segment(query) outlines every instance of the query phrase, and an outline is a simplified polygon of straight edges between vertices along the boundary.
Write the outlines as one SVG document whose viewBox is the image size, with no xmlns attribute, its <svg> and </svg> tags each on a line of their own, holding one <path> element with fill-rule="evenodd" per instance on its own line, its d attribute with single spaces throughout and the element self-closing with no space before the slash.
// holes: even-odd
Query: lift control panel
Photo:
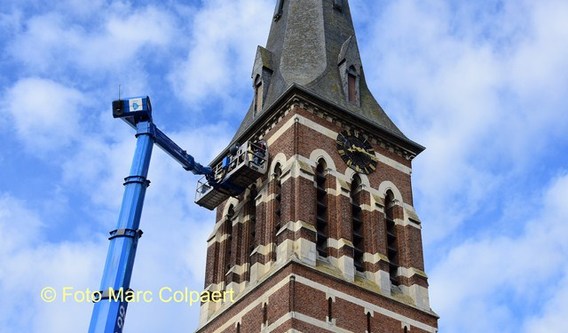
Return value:
<svg viewBox="0 0 568 333">
<path fill-rule="evenodd" d="M 143 121 L 152 121 L 152 108 L 149 96 L 143 97 L 133 97 L 125 99 L 114 100 L 112 104 L 113 118 L 120 118 L 126 122 L 133 127 L 136 127 L 136 124 Z"/>
</svg>

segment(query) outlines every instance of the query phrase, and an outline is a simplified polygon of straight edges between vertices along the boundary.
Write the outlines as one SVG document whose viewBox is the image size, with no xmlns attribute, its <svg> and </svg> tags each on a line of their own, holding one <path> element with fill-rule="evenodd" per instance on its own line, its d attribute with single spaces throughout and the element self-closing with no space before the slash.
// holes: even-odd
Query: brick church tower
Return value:
<svg viewBox="0 0 568 333">
<path fill-rule="evenodd" d="M 234 290 L 234 301 L 202 303 L 199 333 L 228 332 L 234 333 L 283 332 L 307 332 L 408 333 L 437 332 L 437 315 L 430 309 L 427 278 L 424 270 L 420 220 L 414 208 L 411 181 L 411 160 L 425 148 L 406 137 L 390 120 L 367 87 L 349 7 L 347 0 L 278 0 L 266 47 L 258 47 L 252 73 L 254 96 L 252 104 L 229 146 L 247 141 L 263 140 L 267 143 L 270 156 L 267 174 L 259 179 L 238 198 L 230 198 L 217 207 L 216 223 L 208 241 L 205 286 L 208 291 Z"/>
</svg>

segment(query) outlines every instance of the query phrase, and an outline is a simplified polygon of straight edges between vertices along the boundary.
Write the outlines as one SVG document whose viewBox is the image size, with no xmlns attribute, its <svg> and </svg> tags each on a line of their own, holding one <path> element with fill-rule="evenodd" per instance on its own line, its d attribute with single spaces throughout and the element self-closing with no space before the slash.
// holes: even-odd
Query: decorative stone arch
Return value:
<svg viewBox="0 0 568 333">
<path fill-rule="evenodd" d="M 228 215 L 229 209 L 232 205 L 235 212 L 235 216 L 237 219 L 238 215 L 237 209 L 239 204 L 239 200 L 233 197 L 230 197 L 225 203 L 223 210 L 222 216 L 224 217 Z"/>
<path fill-rule="evenodd" d="M 404 203 L 400 190 L 396 187 L 396 185 L 390 181 L 384 181 L 379 185 L 378 190 L 381 200 L 383 200 L 386 196 L 387 191 L 389 191 L 389 190 L 393 193 L 395 200 L 399 202 L 402 207 Z M 378 204 L 383 207 L 383 202 L 374 203 L 374 204 Z"/>
<path fill-rule="evenodd" d="M 288 161 L 284 153 L 279 153 L 273 157 L 269 169 L 269 180 L 271 180 L 275 171 L 276 167 L 279 163 L 283 171 L 284 170 L 288 163 Z"/>
<path fill-rule="evenodd" d="M 324 150 L 320 149 L 317 149 L 313 150 L 309 157 L 310 161 L 312 161 L 314 166 L 318 165 L 319 160 L 323 159 L 324 160 L 326 164 L 328 169 L 335 170 L 337 170 L 334 162 L 330 155 Z"/>
<path fill-rule="evenodd" d="M 356 173 L 358 175 L 360 176 L 362 186 L 367 188 L 367 192 L 371 188 L 369 179 L 367 175 L 360 173 L 358 173 L 354 170 L 350 168 L 347 168 L 345 175 L 346 179 L 348 179 L 350 183 Z"/>
</svg>

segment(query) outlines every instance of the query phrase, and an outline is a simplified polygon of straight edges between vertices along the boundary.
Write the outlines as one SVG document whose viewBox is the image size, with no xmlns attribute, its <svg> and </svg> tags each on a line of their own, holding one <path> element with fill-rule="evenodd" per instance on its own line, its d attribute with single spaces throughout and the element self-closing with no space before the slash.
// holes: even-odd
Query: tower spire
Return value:
<svg viewBox="0 0 568 333">
<path fill-rule="evenodd" d="M 339 106 L 346 115 L 350 115 L 365 121 L 389 134 L 412 144 L 389 118 L 368 89 L 362 64 L 349 5 L 347 0 L 278 0 L 276 6 L 266 48 L 259 45 L 252 73 L 253 85 L 255 89 L 255 98 L 234 139 L 239 139 L 263 112 L 270 112 L 271 106 L 293 87 L 299 88 L 326 102 Z"/>
<path fill-rule="evenodd" d="M 206 302 L 201 305 L 201 323 L 198 333 L 311 332 L 437 332 L 437 315 L 430 309 L 427 277 L 424 266 L 421 233 L 422 224 L 413 206 L 412 185 L 412 158 L 422 151 L 423 147 L 406 138 L 387 116 L 367 87 L 350 10 L 347 0 L 278 0 L 272 18 L 271 30 L 265 47 L 258 46 L 252 74 L 254 99 L 232 143 L 244 143 L 262 140 L 268 148 L 267 173 L 262 176 L 239 197 L 232 197 L 218 205 L 214 230 L 207 242 L 206 290 L 214 295 L 224 291 L 234 291 L 234 301 Z M 217 170 L 226 170 L 226 174 L 235 174 L 232 161 L 226 164 L 222 154 L 210 164 Z M 245 150 L 233 160 L 252 161 L 256 155 L 255 150 Z"/>
</svg>

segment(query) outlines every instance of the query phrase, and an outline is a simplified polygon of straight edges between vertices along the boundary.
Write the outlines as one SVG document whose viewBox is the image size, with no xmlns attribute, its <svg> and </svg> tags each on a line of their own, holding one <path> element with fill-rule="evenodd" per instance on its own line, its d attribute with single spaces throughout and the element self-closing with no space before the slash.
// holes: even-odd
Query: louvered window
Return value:
<svg viewBox="0 0 568 333">
<path fill-rule="evenodd" d="M 393 193 L 390 191 L 388 191 L 385 200 L 385 214 L 387 237 L 387 256 L 389 260 L 389 272 L 391 281 L 393 285 L 398 285 L 398 278 L 399 258 L 396 229 L 396 225 L 394 220 L 394 216 L 395 202 Z"/>
<path fill-rule="evenodd" d="M 318 255 L 325 257 L 329 256 L 328 255 L 327 241 L 329 236 L 328 225 L 327 191 L 325 171 L 326 167 L 325 161 L 320 160 L 317 166 L 315 178 L 316 182 L 316 232 L 317 230 L 316 239 L 316 247 Z"/>
<path fill-rule="evenodd" d="M 362 210 L 360 206 L 360 195 L 359 188 L 360 190 L 361 181 L 358 175 L 354 175 L 351 185 L 351 202 L 352 224 L 353 259 L 356 270 L 360 271 L 364 271 L 363 263 L 364 247 L 363 227 L 362 214 Z"/>
</svg>

